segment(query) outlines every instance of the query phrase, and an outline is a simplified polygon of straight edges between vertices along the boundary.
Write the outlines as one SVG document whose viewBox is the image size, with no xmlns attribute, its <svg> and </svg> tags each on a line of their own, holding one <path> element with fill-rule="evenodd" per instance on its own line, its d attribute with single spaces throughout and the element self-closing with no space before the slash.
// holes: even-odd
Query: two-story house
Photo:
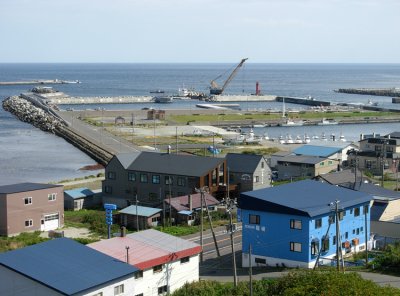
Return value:
<svg viewBox="0 0 400 296">
<path fill-rule="evenodd" d="M 105 169 L 105 179 L 102 184 L 103 190 L 103 202 L 116 204 L 120 209 L 135 203 L 137 197 L 141 205 L 150 206 L 160 206 L 165 198 L 186 195 L 194 193 L 196 188 L 200 188 L 206 186 L 209 188 L 209 193 L 215 196 L 221 192 L 221 188 L 227 184 L 226 163 L 225 158 L 195 156 L 152 152 L 135 152 L 127 154 L 120 154 L 113 157 L 107 165 Z"/>
<path fill-rule="evenodd" d="M 384 136 L 381 136 L 374 134 L 368 137 L 362 137 L 359 142 L 360 150 L 349 155 L 349 161 L 354 164 L 357 163 L 357 167 L 361 170 L 367 170 L 376 175 L 381 175 L 385 171 L 389 169 L 395 170 L 399 166 L 400 146 L 400 132 L 394 132 Z"/>
<path fill-rule="evenodd" d="M 15 235 L 24 232 L 53 230 L 63 226 L 64 222 L 64 194 L 62 185 L 31 183 L 21 183 L 16 184 L 0 186 L 0 235 L 6 236 Z"/>
<path fill-rule="evenodd" d="M 248 154 L 228 153 L 226 156 L 227 165 L 229 174 L 229 181 L 230 187 L 236 185 L 238 193 L 269 187 L 271 186 L 271 170 L 268 165 L 266 160 L 263 155 Z"/>
<path fill-rule="evenodd" d="M 346 253 L 363 250 L 370 236 L 370 220 L 369 207 L 372 196 L 365 193 L 310 180 L 305 180 L 280 186 L 242 193 L 239 204 L 243 226 L 242 241 L 242 267 L 248 267 L 249 261 L 249 250 L 251 245 L 251 259 L 253 266 L 262 265 L 274 266 L 279 265 L 294 267 L 313 267 L 318 259 L 318 263 L 326 263 L 336 256 L 336 248 L 340 247 L 339 252 Z M 339 223 L 338 231 L 336 228 L 336 201 L 338 211 Z"/>
</svg>

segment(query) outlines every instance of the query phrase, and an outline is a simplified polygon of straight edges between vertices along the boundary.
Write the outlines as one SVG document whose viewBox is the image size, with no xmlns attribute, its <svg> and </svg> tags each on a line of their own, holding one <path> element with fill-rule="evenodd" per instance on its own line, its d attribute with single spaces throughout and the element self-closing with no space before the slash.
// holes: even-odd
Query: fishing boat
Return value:
<svg viewBox="0 0 400 296">
<path fill-rule="evenodd" d="M 244 134 L 243 136 L 242 134 L 234 138 L 228 138 L 224 139 L 224 144 L 227 145 L 238 145 L 243 144 L 246 138 Z"/>
<path fill-rule="evenodd" d="M 337 125 L 338 123 L 338 122 L 332 119 L 327 119 L 323 118 L 320 122 L 317 123 L 317 125 Z"/>
<path fill-rule="evenodd" d="M 249 133 L 245 136 L 245 140 L 246 144 L 260 144 L 260 143 L 262 139 L 263 138 L 255 136 L 253 129 L 250 129 Z"/>
<path fill-rule="evenodd" d="M 162 104 L 168 103 L 172 103 L 173 101 L 173 97 L 167 96 L 157 96 L 153 98 L 154 102 L 157 103 L 164 103 Z"/>
<path fill-rule="evenodd" d="M 301 126 L 305 123 L 304 122 L 303 120 L 299 121 L 294 121 L 290 119 L 288 119 L 284 122 L 286 123 L 282 123 L 281 126 Z"/>
</svg>

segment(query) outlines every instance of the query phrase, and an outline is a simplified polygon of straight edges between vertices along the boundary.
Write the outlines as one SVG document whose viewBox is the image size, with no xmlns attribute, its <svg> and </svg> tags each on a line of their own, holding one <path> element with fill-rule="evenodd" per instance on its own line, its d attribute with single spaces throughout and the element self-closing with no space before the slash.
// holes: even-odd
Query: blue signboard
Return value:
<svg viewBox="0 0 400 296">
<path fill-rule="evenodd" d="M 104 206 L 106 214 L 106 224 L 110 226 L 111 225 L 113 224 L 113 216 L 112 211 L 117 209 L 115 208 L 117 208 L 115 204 L 104 204 Z"/>
<path fill-rule="evenodd" d="M 109 210 L 116 210 L 117 208 L 115 204 L 104 204 L 104 209 Z"/>
</svg>

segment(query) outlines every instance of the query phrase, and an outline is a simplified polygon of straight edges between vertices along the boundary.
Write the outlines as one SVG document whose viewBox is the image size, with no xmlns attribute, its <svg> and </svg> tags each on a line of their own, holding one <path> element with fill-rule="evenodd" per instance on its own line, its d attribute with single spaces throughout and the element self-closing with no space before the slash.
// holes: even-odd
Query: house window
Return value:
<svg viewBox="0 0 400 296">
<path fill-rule="evenodd" d="M 249 214 L 249 224 L 260 224 L 260 217 L 259 215 L 255 215 Z"/>
<path fill-rule="evenodd" d="M 355 229 L 353 229 L 352 233 L 355 234 Z"/>
<path fill-rule="evenodd" d="M 158 217 L 154 217 L 152 218 L 152 222 L 157 222 L 161 220 L 161 218 L 159 215 Z"/>
<path fill-rule="evenodd" d="M 345 232 L 345 239 L 348 239 L 348 232 Z"/>
<path fill-rule="evenodd" d="M 359 235 L 360 231 L 360 229 L 358 227 L 356 230 L 356 234 Z"/>
<path fill-rule="evenodd" d="M 329 237 L 326 237 L 322 238 L 321 243 L 321 247 L 322 245 L 321 250 L 323 252 L 327 252 L 329 249 Z"/>
<path fill-rule="evenodd" d="M 114 288 L 114 295 L 120 295 L 124 293 L 124 284 L 120 284 L 122 285 L 116 286 Z"/>
<path fill-rule="evenodd" d="M 167 285 L 163 285 L 165 286 L 158 287 L 158 295 L 162 295 L 166 294 L 168 290 L 168 286 Z"/>
<path fill-rule="evenodd" d="M 333 162 L 332 161 L 328 161 L 328 165 L 332 165 Z"/>
<path fill-rule="evenodd" d="M 187 263 L 189 262 L 190 258 L 189 256 L 185 257 L 184 257 L 180 259 L 180 263 L 182 264 Z"/>
<path fill-rule="evenodd" d="M 324 162 L 322 162 L 321 161 L 320 166 L 324 166 Z"/>
<path fill-rule="evenodd" d="M 160 175 L 153 175 L 152 178 L 152 183 L 155 184 L 160 184 Z"/>
<path fill-rule="evenodd" d="M 253 181 L 253 183 L 258 183 L 259 181 L 259 176 L 254 176 Z"/>
<path fill-rule="evenodd" d="M 107 186 L 109 185 L 105 186 L 105 192 L 108 193 L 112 193 L 112 186 Z"/>
<path fill-rule="evenodd" d="M 328 219 L 330 225 L 331 224 L 335 223 L 335 215 L 330 215 Z"/>
<path fill-rule="evenodd" d="M 111 171 L 107 173 L 107 178 L 110 179 L 116 179 L 116 173 Z"/>
<path fill-rule="evenodd" d="M 56 199 L 56 193 L 51 193 L 53 194 L 48 194 L 48 201 L 55 201 Z"/>
<path fill-rule="evenodd" d="M 153 266 L 153 273 L 157 273 L 162 271 L 163 269 L 163 265 L 155 265 L 157 266 Z"/>
<path fill-rule="evenodd" d="M 136 181 L 136 174 L 132 172 L 129 172 L 128 175 L 128 181 Z"/>
<path fill-rule="evenodd" d="M 337 235 L 333 236 L 333 239 L 332 244 L 335 245 L 336 245 L 336 236 Z"/>
<path fill-rule="evenodd" d="M 363 227 L 361 227 L 360 230 L 360 232 L 363 232 Z"/>
<path fill-rule="evenodd" d="M 363 214 L 368 214 L 369 210 L 369 206 L 368 205 L 364 205 L 363 208 Z"/>
<path fill-rule="evenodd" d="M 311 244 L 311 255 L 316 256 L 319 252 L 319 242 L 317 241 L 312 241 Z"/>
<path fill-rule="evenodd" d="M 143 183 L 148 183 L 148 175 L 146 174 L 140 174 L 140 182 Z"/>
<path fill-rule="evenodd" d="M 260 258 L 256 257 L 255 259 L 255 263 L 258 264 L 266 264 L 266 259 L 262 258 Z"/>
<path fill-rule="evenodd" d="M 290 242 L 290 251 L 295 252 L 299 252 L 303 251 L 301 249 L 301 243 L 294 242 Z"/>
<path fill-rule="evenodd" d="M 183 177 L 178 177 L 177 181 L 177 185 L 180 186 L 185 186 L 185 178 Z"/>
<path fill-rule="evenodd" d="M 25 220 L 25 227 L 32 227 L 33 225 L 33 220 L 31 219 L 27 220 Z"/>
<path fill-rule="evenodd" d="M 354 208 L 354 217 L 356 217 L 360 215 L 360 208 L 356 207 L 358 208 Z"/>
<path fill-rule="evenodd" d="M 339 221 L 343 220 L 345 215 L 346 215 L 346 211 L 344 209 L 343 211 L 339 211 L 338 216 L 339 214 Z"/>
<path fill-rule="evenodd" d="M 261 164 L 261 168 L 264 168 L 264 162 L 262 160 Z"/>
<path fill-rule="evenodd" d="M 165 176 L 165 185 L 172 185 L 173 184 L 173 180 L 172 176 Z"/>
<path fill-rule="evenodd" d="M 25 197 L 24 200 L 24 204 L 27 205 L 32 204 L 32 197 Z"/>
<path fill-rule="evenodd" d="M 318 218 L 320 219 L 316 219 L 315 222 L 315 229 L 321 228 L 322 226 L 322 218 Z"/>
<path fill-rule="evenodd" d="M 302 228 L 302 222 L 301 220 L 297 220 L 291 219 L 290 222 L 290 228 L 293 229 L 297 229 L 301 230 Z"/>
<path fill-rule="evenodd" d="M 144 271 L 140 270 L 138 271 L 134 274 L 134 278 L 137 279 L 143 278 L 143 272 Z"/>
</svg>

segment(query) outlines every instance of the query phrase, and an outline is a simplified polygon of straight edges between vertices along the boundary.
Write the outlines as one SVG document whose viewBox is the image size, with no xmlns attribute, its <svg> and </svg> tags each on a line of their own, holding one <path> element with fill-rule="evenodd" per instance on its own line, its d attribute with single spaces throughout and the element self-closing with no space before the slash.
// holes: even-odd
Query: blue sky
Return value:
<svg viewBox="0 0 400 296">
<path fill-rule="evenodd" d="M 398 20 L 400 1 L 394 0 L 139 0 L 0 0 L 0 62 L 194 62 L 198 63 L 211 62 L 237 62 L 243 57 L 249 57 L 249 62 L 258 63 L 400 63 L 400 26 Z"/>
</svg>

